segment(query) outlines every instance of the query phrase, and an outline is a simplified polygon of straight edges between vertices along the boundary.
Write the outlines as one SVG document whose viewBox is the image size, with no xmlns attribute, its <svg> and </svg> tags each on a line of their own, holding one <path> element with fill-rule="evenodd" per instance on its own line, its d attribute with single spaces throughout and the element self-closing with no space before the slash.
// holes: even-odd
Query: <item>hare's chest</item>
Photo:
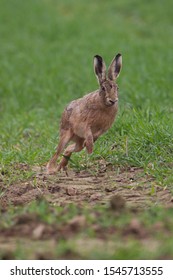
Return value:
<svg viewBox="0 0 173 280">
<path fill-rule="evenodd" d="M 92 120 L 91 125 L 91 129 L 93 134 L 97 133 L 99 131 L 103 133 L 107 131 L 112 125 L 115 119 L 117 112 L 118 108 L 116 106 L 115 108 L 111 108 L 109 112 L 105 111 L 99 114 L 95 114 L 95 116 Z"/>
</svg>

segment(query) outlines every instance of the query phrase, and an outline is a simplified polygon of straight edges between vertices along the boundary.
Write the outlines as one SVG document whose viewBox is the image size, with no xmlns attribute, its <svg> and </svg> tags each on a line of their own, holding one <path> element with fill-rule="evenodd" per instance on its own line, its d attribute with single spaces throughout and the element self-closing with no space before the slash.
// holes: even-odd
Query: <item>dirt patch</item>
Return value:
<svg viewBox="0 0 173 280">
<path fill-rule="evenodd" d="M 68 177 L 64 172 L 53 175 L 47 175 L 39 169 L 35 168 L 36 173 L 34 177 L 26 182 L 20 182 L 12 185 L 7 188 L 1 188 L 1 194 L 0 201 L 1 209 L 5 210 L 10 205 L 24 205 L 34 200 L 38 200 L 44 197 L 49 202 L 54 205 L 63 206 L 70 203 L 74 203 L 80 206 L 81 205 L 86 204 L 91 206 L 97 204 L 108 204 L 114 196 L 118 195 L 122 197 L 127 206 L 134 206 L 138 208 L 145 208 L 157 204 L 172 205 L 172 195 L 168 189 L 156 185 L 152 178 L 145 174 L 144 174 L 143 170 L 136 168 L 131 168 L 127 170 L 113 170 L 101 171 L 96 174 L 92 174 L 86 171 L 77 172 L 71 171 L 68 172 Z"/>
<path fill-rule="evenodd" d="M 169 238 L 172 234 L 171 230 L 166 226 L 170 224 L 169 219 L 164 223 L 164 220 L 152 224 L 149 228 L 141 222 L 139 216 L 146 209 L 154 205 L 173 206 L 172 195 L 168 189 L 158 186 L 153 179 L 153 178 L 144 173 L 143 169 L 133 168 L 125 170 L 111 170 L 110 166 L 97 172 L 79 171 L 81 172 L 68 171 L 68 176 L 64 172 L 53 175 L 48 175 L 42 170 L 38 168 L 34 168 L 35 175 L 31 179 L 24 182 L 19 182 L 6 187 L 0 181 L 0 206 L 4 216 L 8 218 L 8 209 L 12 206 L 25 205 L 35 200 L 47 200 L 46 205 L 49 205 L 49 217 L 55 217 L 57 223 L 49 222 L 39 216 L 36 211 L 33 213 L 28 212 L 20 214 L 15 214 L 9 225 L 3 222 L 0 228 L 0 259 L 12 259 L 17 258 L 26 259 L 49 259 L 58 258 L 70 259 L 97 258 L 97 255 L 107 252 L 109 256 L 125 246 L 127 250 L 131 251 L 130 243 L 132 239 L 139 243 L 142 249 L 148 248 L 148 256 L 150 256 L 150 252 L 159 250 L 162 245 L 159 241 L 154 239 L 152 234 L 158 231 Z M 91 208 L 97 204 L 106 205 L 106 212 L 110 211 L 109 216 L 118 217 L 124 214 L 131 217 L 130 221 L 123 226 L 111 223 L 109 226 L 104 226 L 101 221 L 102 214 L 98 212 L 99 207 L 93 208 L 90 213 L 89 220 L 83 211 L 75 212 L 73 216 L 69 215 L 68 210 L 71 203 L 76 204 L 78 209 Z M 60 221 L 55 211 L 54 205 L 65 207 L 60 215 L 66 216 L 68 212 L 68 219 Z M 166 257 L 171 259 L 172 255 Z M 90 231 L 86 233 L 88 227 Z M 103 253 L 99 253 L 101 249 Z"/>
</svg>

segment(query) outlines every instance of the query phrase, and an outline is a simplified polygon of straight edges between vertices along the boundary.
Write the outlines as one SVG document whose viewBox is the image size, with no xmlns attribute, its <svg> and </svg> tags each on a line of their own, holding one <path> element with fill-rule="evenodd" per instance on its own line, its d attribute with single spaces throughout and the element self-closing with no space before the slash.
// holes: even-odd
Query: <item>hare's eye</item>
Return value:
<svg viewBox="0 0 173 280">
<path fill-rule="evenodd" d="M 101 88 L 104 92 L 106 90 L 105 86 L 102 86 Z"/>
</svg>

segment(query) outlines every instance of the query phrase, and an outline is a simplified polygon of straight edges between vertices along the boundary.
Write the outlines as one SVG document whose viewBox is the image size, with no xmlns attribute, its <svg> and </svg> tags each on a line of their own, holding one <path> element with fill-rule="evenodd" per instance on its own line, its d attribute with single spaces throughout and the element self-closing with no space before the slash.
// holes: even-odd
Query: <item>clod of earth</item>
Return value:
<svg viewBox="0 0 173 280">
<path fill-rule="evenodd" d="M 122 196 L 118 195 L 115 195 L 111 197 L 110 202 L 110 206 L 112 210 L 120 210 L 120 211 L 124 209 L 126 204 L 126 202 L 124 198 Z"/>
</svg>

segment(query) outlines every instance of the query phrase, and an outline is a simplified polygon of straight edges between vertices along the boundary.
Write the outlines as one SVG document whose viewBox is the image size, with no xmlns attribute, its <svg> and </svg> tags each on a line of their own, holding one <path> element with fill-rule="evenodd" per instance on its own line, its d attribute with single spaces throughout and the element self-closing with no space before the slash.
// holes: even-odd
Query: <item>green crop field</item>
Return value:
<svg viewBox="0 0 173 280">
<path fill-rule="evenodd" d="M 95 258 L 128 259 L 173 258 L 173 249 L 171 237 L 173 233 L 173 224 L 171 218 L 173 211 L 173 89 L 173 18 L 172 14 L 173 4 L 171 0 L 161 1 L 115 0 L 77 1 L 71 0 L 0 0 L 0 205 L 0 258 L 26 259 L 31 258 L 73 258 L 90 259 Z M 112 178 L 120 177 L 127 192 L 135 191 L 132 182 L 135 178 L 135 190 L 138 194 L 144 186 L 150 197 L 150 203 L 144 203 L 135 209 L 135 195 L 130 205 L 126 195 L 121 197 L 125 204 L 117 210 L 113 202 L 114 195 L 118 193 L 120 182 L 107 184 L 108 193 L 113 195 L 103 204 L 107 192 L 102 192 L 101 200 L 92 193 L 91 201 L 77 199 L 77 194 L 83 192 L 77 188 L 66 191 L 66 180 L 70 183 L 70 177 L 64 179 L 66 175 L 59 174 L 38 178 L 40 172 L 53 154 L 59 139 L 58 128 L 63 109 L 71 101 L 99 88 L 93 69 L 93 55 L 100 54 L 108 66 L 114 55 L 120 52 L 123 57 L 123 68 L 117 81 L 119 88 L 119 112 L 112 128 L 95 143 L 93 155 L 87 155 L 85 150 L 72 156 L 69 169 L 72 174 L 88 174 L 92 178 L 99 177 L 101 165 L 105 164 L 104 176 L 111 173 Z M 64 189 L 60 187 L 60 192 L 65 192 L 61 197 L 62 203 L 52 200 L 46 192 L 60 183 L 59 176 L 63 176 Z M 30 199 L 24 197 L 24 185 L 30 192 Z M 31 192 L 36 190 L 41 194 L 33 197 Z M 27 222 L 30 227 L 30 231 L 24 231 Z M 130 174 L 134 169 L 136 173 L 134 178 Z M 125 173 L 130 180 L 124 182 Z M 98 183 L 95 194 L 99 191 Z M 161 200 L 157 199 L 161 192 Z M 42 224 L 42 232 L 38 227 Z M 80 181 L 82 187 L 84 180 Z M 25 244 L 30 244 L 29 249 Z M 5 242 L 6 246 L 1 247 Z"/>
</svg>

